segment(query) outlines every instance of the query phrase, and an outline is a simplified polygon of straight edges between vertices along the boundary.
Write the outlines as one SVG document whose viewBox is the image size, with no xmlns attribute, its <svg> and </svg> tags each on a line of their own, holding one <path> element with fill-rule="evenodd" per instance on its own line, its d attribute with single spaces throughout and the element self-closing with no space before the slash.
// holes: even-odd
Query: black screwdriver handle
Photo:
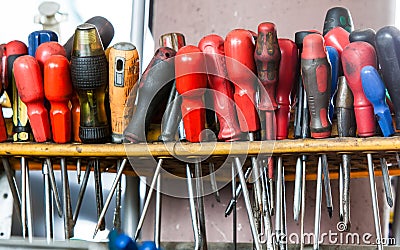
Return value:
<svg viewBox="0 0 400 250">
<path fill-rule="evenodd" d="M 332 29 L 339 26 L 340 27 L 344 28 L 346 31 L 351 32 L 354 30 L 353 20 L 352 19 L 350 11 L 346 8 L 342 7 L 333 7 L 327 11 L 325 18 L 323 30 L 323 36 L 327 33 Z"/>
<path fill-rule="evenodd" d="M 376 43 L 375 40 L 376 34 L 375 30 L 371 29 L 372 28 L 369 28 L 365 29 L 358 29 L 351 32 L 349 36 L 349 40 L 350 42 L 361 41 L 367 42 L 373 46 L 376 47 Z"/>
</svg>

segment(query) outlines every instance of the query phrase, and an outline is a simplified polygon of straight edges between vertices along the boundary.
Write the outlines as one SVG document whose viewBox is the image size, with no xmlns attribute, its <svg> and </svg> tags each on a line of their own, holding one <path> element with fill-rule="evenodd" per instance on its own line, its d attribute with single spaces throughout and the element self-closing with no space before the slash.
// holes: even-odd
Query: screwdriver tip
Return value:
<svg viewBox="0 0 400 250">
<path fill-rule="evenodd" d="M 326 208 L 328 209 L 328 213 L 330 218 L 332 218 L 333 210 L 333 208 L 331 207 Z"/>
<path fill-rule="evenodd" d="M 393 199 L 389 198 L 387 198 L 387 202 L 389 207 L 392 208 L 393 206 Z"/>
<path fill-rule="evenodd" d="M 97 225 L 93 235 L 93 240 L 95 238 L 99 229 L 99 228 Z"/>
</svg>

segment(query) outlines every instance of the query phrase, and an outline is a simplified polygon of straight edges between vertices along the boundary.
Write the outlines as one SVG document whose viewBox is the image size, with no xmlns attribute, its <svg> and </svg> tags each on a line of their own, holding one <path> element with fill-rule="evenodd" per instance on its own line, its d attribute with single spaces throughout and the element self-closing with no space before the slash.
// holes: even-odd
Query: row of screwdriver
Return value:
<svg viewBox="0 0 400 250">
<path fill-rule="evenodd" d="M 233 30 L 224 39 L 217 35 L 207 35 L 195 46 L 191 45 L 185 46 L 183 34 L 175 33 L 162 36 L 159 48 L 143 74 L 132 98 L 131 92 L 139 76 L 138 57 L 135 47 L 128 43 L 119 43 L 110 48 L 107 62 L 104 37 L 109 37 L 111 32 L 87 23 L 77 27 L 70 51 L 49 39 L 37 48 L 35 56 L 26 56 L 26 46 L 14 40 L 5 46 L 8 75 L 12 77 L 10 83 L 15 83 L 13 94 L 13 108 L 20 112 L 25 104 L 34 137 L 37 142 L 53 141 L 57 143 L 69 143 L 71 136 L 71 115 L 68 105 L 74 89 L 79 97 L 80 111 L 79 139 L 84 143 L 106 143 L 110 137 L 108 119 L 111 123 L 113 142 L 119 143 L 125 140 L 132 143 L 145 142 L 147 130 L 152 119 L 156 116 L 161 103 L 168 102 L 162 122 L 160 140 L 167 142 L 176 140 L 176 135 L 179 130 L 179 138 L 195 143 L 204 140 L 201 135 L 206 123 L 204 93 L 212 88 L 213 109 L 217 116 L 219 127 L 218 139 L 222 141 L 242 140 L 245 133 L 250 141 L 258 138 L 256 134 L 263 126 L 266 140 L 285 139 L 288 135 L 288 127 L 293 86 L 297 89 L 296 99 L 295 138 L 306 138 L 310 132 L 313 138 L 330 138 L 334 98 L 336 103 L 339 136 L 355 136 L 355 124 L 352 120 L 356 118 L 358 136 L 366 137 L 375 135 L 375 115 L 379 116 L 378 123 L 385 137 L 394 134 L 390 113 L 385 105 L 385 86 L 377 70 L 377 60 L 374 45 L 378 54 L 381 71 L 396 111 L 396 92 L 395 82 L 390 82 L 400 71 L 390 70 L 396 62 L 391 57 L 398 47 L 399 31 L 393 27 L 384 27 L 375 35 L 372 30 L 353 31 L 350 13 L 345 8 L 333 8 L 327 12 L 323 35 L 315 31 L 297 32 L 295 41 L 278 38 L 275 24 L 266 22 L 259 25 L 257 33 L 242 29 Z M 244 197 L 254 242 L 256 249 L 262 249 L 261 235 L 266 235 L 265 241 L 269 249 L 276 248 L 272 233 L 272 213 L 276 216 L 275 227 L 276 233 L 286 232 L 283 217 L 283 192 L 284 176 L 282 159 L 269 159 L 261 166 L 255 157 L 251 157 L 253 164 L 244 174 L 239 157 L 233 160 L 233 171 L 238 173 L 241 184 L 233 189 L 234 201 L 241 191 Z M 206 248 L 206 238 L 203 201 L 201 195 L 197 199 L 197 208 L 190 201 L 196 248 Z M 295 200 L 295 220 L 299 217 L 300 209 L 304 217 L 304 188 L 306 156 L 300 156 L 296 167 Z M 65 220 L 66 239 L 72 237 L 75 218 L 71 219 L 71 207 L 69 199 L 65 160 L 61 159 L 63 182 L 63 213 Z M 98 160 L 94 160 L 99 223 L 97 229 L 105 229 L 102 219 L 109 203 L 108 198 L 103 210 L 100 173 Z M 348 193 L 350 164 L 348 155 L 342 165 L 347 193 L 343 191 L 343 219 L 349 226 Z M 324 172 L 325 191 L 330 198 L 329 176 L 326 156 L 321 155 L 318 167 L 318 183 L 322 184 L 322 172 Z M 255 180 L 253 188 L 257 212 L 253 211 L 246 182 L 250 172 Z M 375 194 L 373 192 L 374 212 L 377 236 L 381 237 Z M 154 190 L 163 159 L 159 160 L 150 189 Z M 315 236 L 319 235 L 319 220 L 321 199 L 317 199 L 319 211 L 316 215 Z M 117 187 L 126 159 L 120 166 L 111 196 Z M 29 131 L 15 131 L 17 140 L 25 140 Z M 108 87 L 111 117 L 107 117 L 105 101 Z M 137 236 L 151 197 L 151 191 L 145 203 L 145 208 L 137 230 Z M 50 124 L 44 102 L 44 96 L 51 103 Z M 15 127 L 25 121 L 14 111 Z M 201 176 L 201 163 L 195 163 L 195 176 Z M 187 163 L 188 190 L 190 194 L 191 170 Z M 27 164 L 22 156 L 20 168 L 27 172 Z M 31 202 L 24 197 L 29 188 L 22 188 L 22 201 Z M 51 162 L 47 158 L 43 164 L 51 170 Z M 317 190 L 317 197 L 321 197 L 321 185 Z M 20 211 L 24 223 L 26 211 Z M 282 248 L 285 242 L 275 242 Z M 10 61 L 13 55 L 17 55 L 14 61 Z M 113 50 L 121 51 L 117 56 Z"/>
</svg>

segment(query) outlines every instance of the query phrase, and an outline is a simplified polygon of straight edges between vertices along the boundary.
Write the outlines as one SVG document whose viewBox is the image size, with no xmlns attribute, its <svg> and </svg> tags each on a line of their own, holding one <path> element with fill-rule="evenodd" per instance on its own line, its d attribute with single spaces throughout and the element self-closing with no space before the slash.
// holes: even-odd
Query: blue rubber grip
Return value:
<svg viewBox="0 0 400 250">
<path fill-rule="evenodd" d="M 139 250 L 157 250 L 157 248 L 154 242 L 152 241 L 144 241 L 140 247 L 139 246 Z"/>
<path fill-rule="evenodd" d="M 28 39 L 28 54 L 34 57 L 35 57 L 35 53 L 38 46 L 43 43 L 45 42 L 54 41 L 58 42 L 58 36 L 55 32 L 48 30 L 38 30 L 40 31 L 35 31 L 29 34 Z"/>
<path fill-rule="evenodd" d="M 125 234 L 121 233 L 118 233 L 117 230 L 111 230 L 108 236 L 109 242 L 108 241 L 108 246 L 110 250 L 138 250 L 138 247 L 135 241 L 131 238 Z"/>
<path fill-rule="evenodd" d="M 328 59 L 331 65 L 331 93 L 329 105 L 329 117 L 331 121 L 332 121 L 334 113 L 334 102 L 335 104 L 334 97 L 337 89 L 337 85 L 339 70 L 339 62 L 340 60 L 338 52 L 335 48 L 330 46 L 326 46 L 326 47 L 328 54 Z"/>
<path fill-rule="evenodd" d="M 375 115 L 377 116 L 378 123 L 385 138 L 394 134 L 394 128 L 390 111 L 385 99 L 386 95 L 385 87 L 383 82 L 379 74 L 376 69 L 372 66 L 364 66 L 361 71 L 361 76 L 362 84 L 365 95 L 370 102 L 373 106 Z"/>
</svg>

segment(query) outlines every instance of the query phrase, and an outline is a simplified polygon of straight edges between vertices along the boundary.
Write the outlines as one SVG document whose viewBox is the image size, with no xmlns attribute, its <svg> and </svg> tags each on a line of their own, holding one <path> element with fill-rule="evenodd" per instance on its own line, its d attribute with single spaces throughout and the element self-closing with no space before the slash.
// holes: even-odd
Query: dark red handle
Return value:
<svg viewBox="0 0 400 250">
<path fill-rule="evenodd" d="M 276 90 L 276 100 L 279 108 L 275 111 L 276 123 L 277 127 L 276 132 L 276 138 L 279 140 L 286 139 L 288 136 L 288 129 L 290 118 L 290 108 L 291 102 L 290 97 L 292 89 L 296 80 L 296 74 L 298 67 L 298 52 L 296 44 L 292 40 L 288 39 L 278 39 L 280 49 L 281 53 L 281 57 L 279 71 L 279 79 L 278 84 Z"/>
<path fill-rule="evenodd" d="M 68 106 L 69 100 L 72 94 L 72 84 L 70 78 L 70 71 L 68 59 L 64 56 L 60 55 L 51 55 L 46 61 L 44 65 L 44 85 L 45 97 L 49 100 L 51 105 L 50 116 L 52 131 L 53 141 L 57 143 L 65 143 L 71 141 L 71 112 Z"/>
<path fill-rule="evenodd" d="M 8 60 L 6 59 L 10 56 L 15 55 L 24 55 L 28 54 L 28 49 L 26 45 L 26 44 L 21 41 L 15 40 L 8 42 L 5 46 L 5 50 L 4 54 L 5 58 L 3 58 L 3 63 L 4 69 L 3 67 L 4 73 L 3 71 L 4 76 L 5 84 L 6 89 L 9 84 L 11 84 L 12 78 L 12 72 L 8 71 L 11 70 L 13 65 L 8 65 Z"/>
<path fill-rule="evenodd" d="M 28 111 L 28 115 L 34 136 L 36 142 L 45 142 L 51 138 L 49 120 L 47 111 L 44 106 L 44 95 L 43 82 L 39 65 L 35 58 L 29 55 L 25 55 L 17 58 L 14 62 L 14 72 L 17 89 L 21 99 L 26 104 Z"/>
<path fill-rule="evenodd" d="M 235 88 L 234 100 L 236 104 L 237 114 L 241 131 L 244 132 L 254 132 L 260 129 L 260 123 L 255 103 L 256 85 L 258 80 L 255 74 L 256 70 L 254 59 L 254 48 L 255 50 L 254 40 L 251 33 L 247 30 L 241 29 L 235 29 L 228 33 L 224 43 L 224 48 L 226 59 L 227 70 L 230 81 L 234 84 Z"/>
<path fill-rule="evenodd" d="M 241 133 L 236 115 L 236 112 L 233 99 L 234 99 L 234 89 L 231 83 L 228 79 L 226 67 L 226 63 L 224 53 L 224 39 L 217 35 L 213 34 L 202 38 L 199 43 L 199 48 L 204 54 L 207 69 L 208 79 L 208 87 L 213 90 L 212 92 L 215 112 L 218 118 L 220 130 L 219 132 L 218 139 L 228 141 L 238 140 Z"/>
<path fill-rule="evenodd" d="M 357 41 L 349 44 L 344 50 L 342 54 L 342 62 L 344 74 L 354 97 L 354 108 L 356 119 L 358 135 L 364 137 L 373 136 L 375 133 L 375 118 L 372 104 L 368 100 L 365 95 L 362 87 L 362 83 L 360 74 L 362 67 L 369 65 L 376 68 L 376 54 L 373 46 L 366 42 Z"/>
<path fill-rule="evenodd" d="M 277 104 L 275 98 L 276 86 L 278 81 L 279 73 L 279 66 L 281 58 L 281 54 L 278 42 L 277 33 L 275 26 L 275 24 L 269 22 L 265 22 L 258 25 L 258 35 L 254 55 L 255 60 L 257 69 L 258 77 L 260 80 L 266 91 L 266 93 L 260 90 L 260 102 L 258 106 L 259 109 L 269 111 L 277 109 Z"/>
<path fill-rule="evenodd" d="M 332 29 L 327 33 L 324 36 L 326 46 L 331 46 L 335 48 L 338 52 L 340 57 L 345 47 L 350 43 L 349 38 L 350 33 L 341 27 L 340 28 L 339 26 Z"/>
<path fill-rule="evenodd" d="M 322 36 L 318 34 L 310 34 L 305 37 L 303 43 L 303 51 L 301 55 L 301 64 L 303 83 L 306 90 L 310 114 L 310 130 L 312 138 L 326 138 L 330 136 L 331 132 L 331 122 L 328 116 L 328 111 L 331 88 L 331 69 L 330 64 L 327 58 L 327 53 L 324 44 L 324 40 Z"/>
<path fill-rule="evenodd" d="M 201 133 L 205 128 L 205 111 L 203 99 L 202 99 L 207 87 L 207 79 L 204 55 L 198 47 L 192 45 L 188 45 L 179 49 L 176 55 L 175 60 L 176 88 L 178 92 L 182 97 L 182 103 L 181 107 L 184 126 L 186 134 L 186 139 L 191 142 L 199 142 L 202 140 Z"/>
</svg>

